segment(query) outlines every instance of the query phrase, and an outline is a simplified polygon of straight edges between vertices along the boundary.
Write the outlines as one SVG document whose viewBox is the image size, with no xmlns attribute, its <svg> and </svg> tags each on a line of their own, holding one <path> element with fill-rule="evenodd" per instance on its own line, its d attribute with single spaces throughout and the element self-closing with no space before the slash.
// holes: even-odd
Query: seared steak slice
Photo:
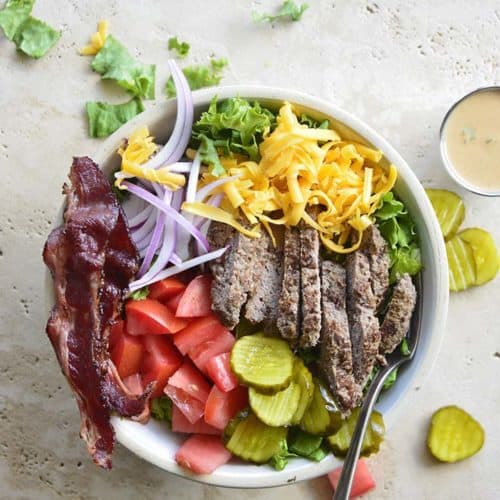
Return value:
<svg viewBox="0 0 500 500">
<path fill-rule="evenodd" d="M 389 303 L 388 308 L 380 329 L 381 337 L 380 352 L 387 354 L 393 352 L 405 336 L 409 328 L 412 315 L 415 308 L 417 297 L 416 290 L 411 278 L 408 274 L 404 274 L 394 286 L 392 297 Z"/>
<path fill-rule="evenodd" d="M 284 242 L 283 275 L 281 293 L 278 303 L 278 307 L 277 328 L 283 338 L 289 341 L 292 347 L 296 347 L 300 331 L 300 289 L 301 285 L 300 258 L 300 241 L 299 230 L 295 227 L 287 227 L 285 231 Z"/>
<path fill-rule="evenodd" d="M 347 412 L 358 405 L 361 394 L 360 386 L 355 382 L 353 373 L 352 350 L 346 306 L 346 271 L 342 265 L 329 261 L 323 261 L 322 266 L 321 281 L 323 320 L 321 338 L 320 361 L 320 368 L 334 396 L 343 412 Z"/>
<path fill-rule="evenodd" d="M 313 228 L 303 225 L 299 228 L 300 236 L 300 250 L 301 298 L 302 320 L 302 330 L 300 340 L 300 347 L 305 348 L 313 347 L 317 345 L 320 337 L 321 327 L 321 287 L 319 257 L 319 233 Z"/>
<path fill-rule="evenodd" d="M 368 258 L 363 252 L 357 251 L 346 256 L 347 286 L 347 307 L 353 356 L 353 366 L 355 379 L 358 384 L 363 387 L 374 366 L 379 349 L 380 339 L 379 323 L 375 315 L 376 299 L 372 291 L 370 277 L 370 266 Z"/>
<path fill-rule="evenodd" d="M 387 243 L 376 226 L 371 225 L 364 232 L 361 249 L 368 258 L 370 264 L 371 280 L 372 290 L 376 300 L 376 309 L 378 310 L 382 305 L 389 287 L 389 273 L 390 261 Z"/>
</svg>

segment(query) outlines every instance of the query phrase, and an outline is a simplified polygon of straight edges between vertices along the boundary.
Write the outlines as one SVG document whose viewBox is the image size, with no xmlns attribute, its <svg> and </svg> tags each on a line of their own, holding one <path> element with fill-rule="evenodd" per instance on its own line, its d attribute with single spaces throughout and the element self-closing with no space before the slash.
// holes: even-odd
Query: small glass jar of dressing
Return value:
<svg viewBox="0 0 500 500">
<path fill-rule="evenodd" d="M 440 129 L 440 147 L 442 159 L 448 172 L 454 180 L 467 189 L 478 194 L 488 196 L 500 196 L 500 87 L 495 86 L 478 89 L 468 94 L 456 102 L 450 109 L 445 116 Z"/>
</svg>

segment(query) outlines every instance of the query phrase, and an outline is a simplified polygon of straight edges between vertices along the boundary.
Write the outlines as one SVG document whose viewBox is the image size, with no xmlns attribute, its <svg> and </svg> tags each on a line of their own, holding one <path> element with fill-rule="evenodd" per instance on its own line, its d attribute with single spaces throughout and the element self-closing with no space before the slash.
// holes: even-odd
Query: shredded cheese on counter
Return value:
<svg viewBox="0 0 500 500">
<path fill-rule="evenodd" d="M 80 49 L 80 55 L 96 55 L 101 49 L 104 45 L 107 36 L 108 24 L 107 20 L 101 20 L 98 24 L 97 32 L 92 35 L 90 43 Z"/>
<path fill-rule="evenodd" d="M 256 229 L 249 230 L 237 222 L 241 211 L 251 225 L 262 224 L 274 239 L 272 224 L 294 226 L 302 221 L 318 230 L 323 244 L 329 249 L 338 253 L 348 253 L 357 249 L 361 242 L 363 231 L 374 222 L 371 217 L 379 205 L 381 196 L 392 189 L 397 177 L 397 170 L 392 164 L 387 173 L 379 164 L 382 157 L 381 152 L 355 142 L 342 140 L 337 131 L 326 129 L 314 129 L 300 124 L 289 103 L 285 103 L 279 111 L 276 129 L 264 139 L 260 146 L 261 159 L 259 163 L 238 158 L 220 158 L 229 176 L 238 176 L 237 180 L 230 181 L 218 189 L 225 195 L 221 208 L 215 209 L 204 203 L 184 204 L 183 209 L 188 212 L 230 224 L 244 234 L 257 237 L 259 233 Z M 205 171 L 199 183 L 205 185 L 217 179 Z M 316 219 L 307 211 L 315 206 L 317 213 Z"/>
</svg>

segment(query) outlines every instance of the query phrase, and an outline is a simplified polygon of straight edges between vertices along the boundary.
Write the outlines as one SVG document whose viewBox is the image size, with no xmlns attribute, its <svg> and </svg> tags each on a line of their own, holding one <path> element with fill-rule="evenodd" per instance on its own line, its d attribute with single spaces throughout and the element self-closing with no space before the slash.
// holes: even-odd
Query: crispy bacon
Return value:
<svg viewBox="0 0 500 500">
<path fill-rule="evenodd" d="M 111 468 L 111 455 L 114 443 L 114 433 L 110 423 L 110 411 L 116 411 L 121 415 L 142 419 L 147 413 L 151 386 L 141 395 L 133 395 L 122 382 L 109 356 L 108 341 L 110 328 L 120 313 L 123 301 L 124 291 L 138 269 L 137 252 L 130 238 L 124 216 L 107 180 L 97 165 L 88 157 L 74 159 L 69 176 L 72 185 L 63 187 L 68 200 L 63 225 L 52 231 L 45 245 L 43 257 L 54 278 L 55 304 L 51 312 L 46 329 L 62 369 L 76 397 L 81 417 L 80 435 L 84 440 L 94 461 L 103 468 Z"/>
</svg>

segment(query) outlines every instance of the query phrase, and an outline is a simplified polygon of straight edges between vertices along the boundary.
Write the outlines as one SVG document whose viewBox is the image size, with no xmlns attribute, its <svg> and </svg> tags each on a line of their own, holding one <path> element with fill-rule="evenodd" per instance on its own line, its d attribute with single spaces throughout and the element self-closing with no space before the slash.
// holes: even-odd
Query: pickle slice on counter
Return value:
<svg viewBox="0 0 500 500">
<path fill-rule="evenodd" d="M 427 438 L 427 445 L 432 455 L 437 459 L 444 462 L 456 462 L 470 457 L 477 453 L 482 447 L 484 443 L 484 431 L 482 427 L 475 419 L 462 409 L 456 406 L 447 406 L 438 410 L 433 414 L 430 425 Z"/>
<path fill-rule="evenodd" d="M 277 338 L 267 337 L 262 334 L 246 335 L 235 342 L 231 354 L 231 368 L 241 383 L 253 387 L 261 392 L 272 394 L 286 388 L 292 379 L 294 356 L 287 342 Z"/>
<path fill-rule="evenodd" d="M 465 217 L 465 206 L 462 199 L 455 193 L 447 190 L 435 189 L 426 189 L 426 192 L 434 209 L 444 237 L 446 239 L 453 236 L 457 232 Z"/>
<path fill-rule="evenodd" d="M 257 417 L 267 425 L 277 427 L 290 425 L 292 418 L 297 410 L 301 394 L 301 389 L 299 385 L 292 381 L 287 388 L 274 394 L 264 394 L 259 392 L 251 386 L 249 390 L 249 400 L 250 406 Z"/>
<path fill-rule="evenodd" d="M 342 420 L 340 412 L 332 412 L 327 410 L 327 403 L 323 397 L 321 391 L 319 384 L 319 381 L 315 380 L 312 400 L 304 414 L 300 424 L 301 429 L 313 435 L 325 435 L 334 432 L 340 427 Z"/>
<path fill-rule="evenodd" d="M 360 409 L 356 408 L 351 413 L 343 422 L 339 430 L 334 434 L 328 437 L 327 440 L 335 456 L 340 457 L 344 457 L 347 453 L 355 429 L 359 414 Z M 370 455 L 378 452 L 385 435 L 385 426 L 382 414 L 377 411 L 373 411 L 363 440 L 361 451 L 361 455 L 366 457 Z"/>
<path fill-rule="evenodd" d="M 489 281 L 495 277 L 499 269 L 499 257 L 498 250 L 491 234 L 480 228 L 469 228 L 462 231 L 457 235 L 471 246 L 476 268 L 476 276 L 475 285 L 480 285 Z"/>
<path fill-rule="evenodd" d="M 274 454 L 279 452 L 281 442 L 286 439 L 287 431 L 285 427 L 272 427 L 261 422 L 254 414 L 250 414 L 238 423 L 225 447 L 235 455 L 245 460 L 257 463 L 266 463 Z"/>
<path fill-rule="evenodd" d="M 451 291 L 463 291 L 476 283 L 476 266 L 473 251 L 471 245 L 457 235 L 446 242 L 446 248 L 449 270 L 449 286 Z"/>
<path fill-rule="evenodd" d="M 314 386 L 311 373 L 300 358 L 296 358 L 295 360 L 293 372 L 293 381 L 300 387 L 300 398 L 295 412 L 291 420 L 291 425 L 298 425 L 302 419 L 313 398 L 314 390 Z"/>
</svg>

